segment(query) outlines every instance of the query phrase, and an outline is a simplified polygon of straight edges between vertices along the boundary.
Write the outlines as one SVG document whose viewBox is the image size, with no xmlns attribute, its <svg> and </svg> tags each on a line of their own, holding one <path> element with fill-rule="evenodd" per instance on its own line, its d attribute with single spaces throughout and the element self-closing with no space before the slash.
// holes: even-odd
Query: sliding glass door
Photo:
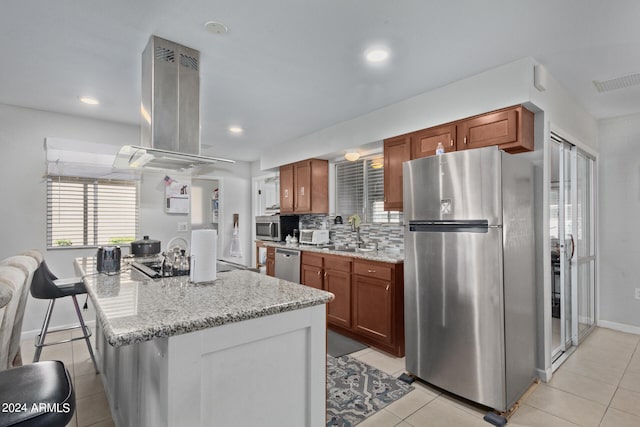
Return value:
<svg viewBox="0 0 640 427">
<path fill-rule="evenodd" d="M 578 345 L 594 326 L 595 314 L 595 211 L 594 159 L 578 148 L 552 132 L 550 147 L 551 185 L 549 194 L 551 258 L 551 314 L 552 336 L 552 360 L 556 360 L 573 346 Z"/>
</svg>

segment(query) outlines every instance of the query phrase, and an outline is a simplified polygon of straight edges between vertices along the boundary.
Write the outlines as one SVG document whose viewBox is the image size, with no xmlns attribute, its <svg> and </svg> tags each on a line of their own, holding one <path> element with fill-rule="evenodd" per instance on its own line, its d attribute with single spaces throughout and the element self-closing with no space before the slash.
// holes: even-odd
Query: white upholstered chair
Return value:
<svg viewBox="0 0 640 427">
<path fill-rule="evenodd" d="M 21 269 L 10 266 L 0 266 L 0 283 L 11 288 L 12 293 L 12 297 L 5 307 L 4 316 L 0 325 L 0 371 L 8 369 L 11 365 L 9 358 L 9 352 L 11 339 L 15 317 L 20 301 L 20 296 L 26 280 L 27 276 Z"/>
<path fill-rule="evenodd" d="M 21 255 L 10 257 L 0 261 L 0 266 L 11 266 L 21 269 L 27 277 L 23 286 L 15 315 L 9 348 L 9 354 L 8 358 L 9 366 L 22 366 L 22 360 L 20 348 L 21 340 L 22 328 L 25 310 L 33 275 L 39 264 L 35 258 L 31 256 Z"/>
</svg>

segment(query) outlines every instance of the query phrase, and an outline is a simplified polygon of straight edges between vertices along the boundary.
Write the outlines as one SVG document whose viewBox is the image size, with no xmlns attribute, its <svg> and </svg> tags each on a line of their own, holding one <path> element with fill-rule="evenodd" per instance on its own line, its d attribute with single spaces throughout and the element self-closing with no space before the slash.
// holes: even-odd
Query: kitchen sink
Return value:
<svg viewBox="0 0 640 427">
<path fill-rule="evenodd" d="M 356 248 L 353 248 L 345 246 L 336 246 L 331 249 L 333 250 L 341 252 L 352 252 L 350 253 L 356 252 Z"/>
</svg>

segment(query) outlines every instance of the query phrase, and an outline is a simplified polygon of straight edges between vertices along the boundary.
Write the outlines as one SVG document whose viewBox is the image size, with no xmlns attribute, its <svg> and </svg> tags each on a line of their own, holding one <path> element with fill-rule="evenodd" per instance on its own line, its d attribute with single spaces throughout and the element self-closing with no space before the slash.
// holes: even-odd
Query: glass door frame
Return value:
<svg viewBox="0 0 640 427">
<path fill-rule="evenodd" d="M 551 347 L 551 359 L 554 370 L 564 360 L 563 355 L 568 354 L 585 339 L 595 326 L 596 288 L 596 210 L 597 202 L 595 156 L 576 146 L 552 131 L 551 144 L 558 144 L 558 238 L 560 267 L 560 319 L 561 323 L 559 344 Z M 579 281 L 585 279 L 580 276 L 580 267 L 589 262 L 589 282 L 587 286 L 588 298 L 588 317 L 590 322 L 584 330 L 580 331 L 580 313 L 579 299 L 582 295 Z M 586 237 L 576 238 L 579 226 L 580 203 L 584 203 L 588 202 L 588 227 L 581 231 L 589 234 L 586 248 L 579 247 Z M 584 158 L 587 162 L 586 176 L 581 178 L 588 180 L 588 195 L 579 193 L 578 187 L 579 183 L 578 157 Z M 586 257 L 578 255 L 586 249 Z M 571 216 L 569 225 L 567 214 Z"/>
</svg>

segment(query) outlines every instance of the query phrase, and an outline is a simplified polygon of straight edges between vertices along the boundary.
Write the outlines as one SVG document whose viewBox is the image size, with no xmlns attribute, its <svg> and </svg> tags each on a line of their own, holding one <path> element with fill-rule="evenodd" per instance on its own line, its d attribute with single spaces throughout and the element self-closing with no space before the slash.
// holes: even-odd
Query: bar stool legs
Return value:
<svg viewBox="0 0 640 427">
<path fill-rule="evenodd" d="M 99 370 L 91 344 L 89 339 L 92 334 L 90 329 L 86 326 L 75 294 L 71 296 L 80 325 L 78 326 L 62 329 L 63 330 L 69 330 L 81 327 L 84 336 L 49 343 L 45 343 L 45 339 L 48 332 L 48 329 L 54 305 L 55 305 L 55 299 L 50 299 L 48 307 L 40 334 L 36 338 L 35 346 L 36 348 L 33 360 L 34 363 L 39 361 L 43 347 L 53 345 L 65 343 L 83 339 L 85 340 L 86 344 L 94 366 L 97 375 L 99 374 Z"/>
<path fill-rule="evenodd" d="M 75 309 L 77 315 L 83 332 L 83 336 L 85 341 L 97 375 L 99 371 L 97 364 L 93 351 L 89 338 L 91 335 L 90 329 L 86 326 L 78 304 L 77 299 L 74 294 L 72 297 Z"/>
</svg>

